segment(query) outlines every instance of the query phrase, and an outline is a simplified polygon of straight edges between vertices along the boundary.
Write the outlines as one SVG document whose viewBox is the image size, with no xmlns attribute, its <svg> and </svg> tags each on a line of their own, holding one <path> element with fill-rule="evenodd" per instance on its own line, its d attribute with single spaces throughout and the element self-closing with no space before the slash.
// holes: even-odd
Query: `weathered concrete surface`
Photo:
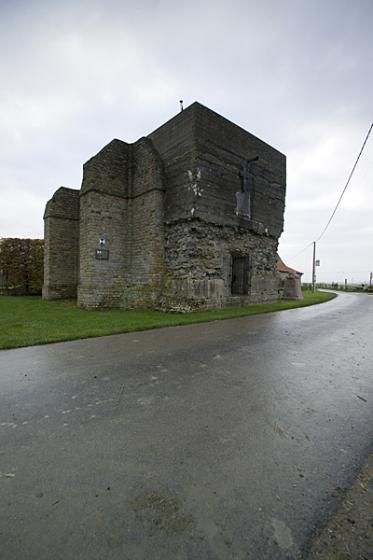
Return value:
<svg viewBox="0 0 373 560">
<path fill-rule="evenodd" d="M 338 489 L 343 498 L 339 509 L 314 542 L 307 556 L 307 560 L 368 560 L 373 558 L 373 452 L 368 459 L 357 479 L 349 490 Z"/>
<path fill-rule="evenodd" d="M 298 558 L 306 551 L 317 528 L 321 528 L 339 504 L 339 489 L 351 484 L 372 446 L 373 406 L 373 343 L 373 296 L 347 294 L 321 306 L 247 318 L 0 352 L 0 490 L 1 504 L 0 523 L 1 555 L 8 560 L 69 560 L 262 559 L 280 560 Z"/>
</svg>

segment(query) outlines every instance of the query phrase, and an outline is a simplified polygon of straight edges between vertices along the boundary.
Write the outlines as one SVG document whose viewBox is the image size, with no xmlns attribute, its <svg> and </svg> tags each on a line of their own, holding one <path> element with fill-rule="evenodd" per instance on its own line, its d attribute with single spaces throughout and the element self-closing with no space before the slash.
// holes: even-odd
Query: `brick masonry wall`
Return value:
<svg viewBox="0 0 373 560">
<path fill-rule="evenodd" d="M 131 179 L 131 146 L 119 140 L 113 140 L 97 154 L 83 165 L 83 178 L 80 196 L 80 268 L 78 292 L 78 305 L 85 308 L 112 307 L 120 307 L 122 294 L 126 283 L 130 261 L 128 253 L 127 240 L 130 235 L 130 212 L 128 201 Z M 105 239 L 105 244 L 102 248 L 109 253 L 109 259 L 96 259 L 96 250 L 100 248 L 99 239 Z"/>
<path fill-rule="evenodd" d="M 81 194 L 94 190 L 108 194 L 124 197 L 128 196 L 131 182 L 132 165 L 131 164 L 131 146 L 125 142 L 117 139 L 114 139 L 83 165 L 83 178 L 81 190 Z"/>
<path fill-rule="evenodd" d="M 79 247 L 79 191 L 62 187 L 56 191 L 51 200 L 47 203 L 44 218 L 44 236 L 45 240 L 44 251 L 44 281 L 42 293 L 44 299 L 76 298 L 78 271 Z"/>
<path fill-rule="evenodd" d="M 133 145 L 115 142 L 113 151 L 113 142 L 85 165 L 81 195 L 80 240 L 81 255 L 80 260 L 80 279 L 78 293 L 78 305 L 87 308 L 128 308 L 153 306 L 159 296 L 163 274 L 164 253 L 163 222 L 163 198 L 164 194 L 162 162 L 148 139 L 141 139 Z M 109 252 L 109 257 L 106 261 L 94 258 L 101 238 L 106 240 L 104 249 Z M 112 188 L 112 171 L 111 158 L 114 158 L 115 176 L 115 189 Z M 98 178 L 95 182 L 95 169 L 98 169 Z"/>
<path fill-rule="evenodd" d="M 134 144 L 132 159 L 133 165 L 131 211 L 131 236 L 128 240 L 128 249 L 130 256 L 130 272 L 126 289 L 123 295 L 122 308 L 130 308 L 153 307 L 157 305 L 161 290 L 164 270 L 164 170 L 162 161 L 149 139 L 143 138 Z"/>
<path fill-rule="evenodd" d="M 129 211 L 127 199 L 96 191 L 82 193 L 80 201 L 81 210 L 80 215 L 80 273 L 78 291 L 78 305 L 86 308 L 109 307 L 120 307 L 122 293 L 126 284 L 126 278 L 129 268 L 129 258 L 126 241 L 129 234 Z M 99 239 L 105 239 L 104 249 L 109 252 L 109 260 L 101 260 L 96 258 L 96 250 L 100 248 Z"/>
</svg>

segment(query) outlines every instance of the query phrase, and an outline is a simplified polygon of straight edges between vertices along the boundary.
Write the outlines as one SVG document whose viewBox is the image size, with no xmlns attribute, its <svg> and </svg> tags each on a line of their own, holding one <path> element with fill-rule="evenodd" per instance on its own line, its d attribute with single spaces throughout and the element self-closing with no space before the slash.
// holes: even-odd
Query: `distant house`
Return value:
<svg viewBox="0 0 373 560">
<path fill-rule="evenodd" d="M 275 267 L 275 269 L 278 274 L 278 278 L 284 280 L 289 274 L 300 278 L 302 277 L 303 273 L 287 266 L 282 260 L 278 254 L 277 255 L 277 259 Z"/>
<path fill-rule="evenodd" d="M 282 260 L 277 253 L 277 260 L 275 266 L 276 275 L 278 280 L 278 290 L 282 295 L 283 299 L 303 299 L 301 288 L 301 279 L 303 272 L 298 271 L 292 268 L 287 266 Z"/>
</svg>

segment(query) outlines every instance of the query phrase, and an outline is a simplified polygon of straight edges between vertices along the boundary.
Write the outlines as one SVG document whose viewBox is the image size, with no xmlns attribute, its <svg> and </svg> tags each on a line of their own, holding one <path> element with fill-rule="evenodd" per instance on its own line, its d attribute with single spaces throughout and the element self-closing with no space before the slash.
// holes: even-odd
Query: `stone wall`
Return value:
<svg viewBox="0 0 373 560">
<path fill-rule="evenodd" d="M 130 262 L 126 242 L 130 233 L 128 198 L 131 179 L 131 149 L 130 145 L 119 140 L 114 140 L 83 165 L 83 178 L 80 196 L 80 270 L 78 292 L 78 305 L 85 308 L 110 307 L 120 307 L 121 299 L 126 282 Z M 96 251 L 100 249 L 100 239 L 104 240 L 105 244 L 102 248 L 107 252 L 108 258 L 98 259 Z"/>
<path fill-rule="evenodd" d="M 117 139 L 114 139 L 83 165 L 83 179 L 81 189 L 81 194 L 91 191 L 95 191 L 121 197 L 121 198 L 129 196 L 129 189 L 131 182 L 132 165 L 131 162 L 131 146 L 127 143 Z"/>
<path fill-rule="evenodd" d="M 104 307 L 120 307 L 121 299 L 126 282 L 129 266 L 129 257 L 125 241 L 129 234 L 129 226 L 128 219 L 129 211 L 126 199 L 93 190 L 82 194 L 81 199 L 80 228 L 80 274 L 78 290 L 78 306 L 89 308 Z M 96 258 L 96 252 L 99 248 L 99 239 L 105 239 L 105 251 L 108 251 L 108 259 L 102 259 Z"/>
<path fill-rule="evenodd" d="M 163 197 L 164 191 L 162 162 L 148 139 L 141 139 L 133 145 L 115 140 L 85 164 L 81 194 L 80 233 L 80 279 L 78 293 L 78 305 L 87 308 L 122 308 L 145 307 L 154 305 L 159 295 L 163 273 Z M 97 258 L 96 252 L 99 247 L 99 239 L 105 239 L 104 249 L 106 258 Z"/>
<path fill-rule="evenodd" d="M 187 222 L 168 225 L 166 231 L 166 269 L 165 282 L 161 303 L 164 308 L 185 310 L 220 307 L 227 305 L 243 305 L 247 303 L 268 302 L 277 300 L 277 283 L 274 270 L 276 256 L 277 240 L 271 237 L 249 233 L 244 229 L 237 227 L 208 224 L 196 218 Z M 233 295 L 231 291 L 232 281 L 232 258 L 237 255 L 248 256 L 250 262 L 247 280 L 246 295 Z"/>
<path fill-rule="evenodd" d="M 51 200 L 47 203 L 44 216 L 44 236 L 45 240 L 44 251 L 44 281 L 42 293 L 44 299 L 76 298 L 78 275 L 79 243 L 79 190 L 62 187 L 56 191 Z"/>
<path fill-rule="evenodd" d="M 133 154 L 132 197 L 129 202 L 131 210 L 130 214 L 131 234 L 127 241 L 127 250 L 130 257 L 130 264 L 126 287 L 122 299 L 121 308 L 143 308 L 156 306 L 160 295 L 164 271 L 164 170 L 162 161 L 149 140 L 143 137 L 133 145 Z"/>
</svg>

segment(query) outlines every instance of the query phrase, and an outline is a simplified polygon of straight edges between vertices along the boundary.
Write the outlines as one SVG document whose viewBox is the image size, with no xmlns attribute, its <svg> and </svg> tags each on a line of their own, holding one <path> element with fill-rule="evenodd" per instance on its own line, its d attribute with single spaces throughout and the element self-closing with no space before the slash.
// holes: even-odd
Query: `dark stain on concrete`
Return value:
<svg viewBox="0 0 373 560">
<path fill-rule="evenodd" d="M 176 498 L 155 492 L 150 492 L 138 496 L 131 504 L 137 518 L 150 532 L 159 531 L 164 533 L 169 536 L 175 535 L 183 532 L 189 529 L 193 526 L 193 520 L 192 516 L 183 514 L 180 510 L 179 502 Z"/>
</svg>

